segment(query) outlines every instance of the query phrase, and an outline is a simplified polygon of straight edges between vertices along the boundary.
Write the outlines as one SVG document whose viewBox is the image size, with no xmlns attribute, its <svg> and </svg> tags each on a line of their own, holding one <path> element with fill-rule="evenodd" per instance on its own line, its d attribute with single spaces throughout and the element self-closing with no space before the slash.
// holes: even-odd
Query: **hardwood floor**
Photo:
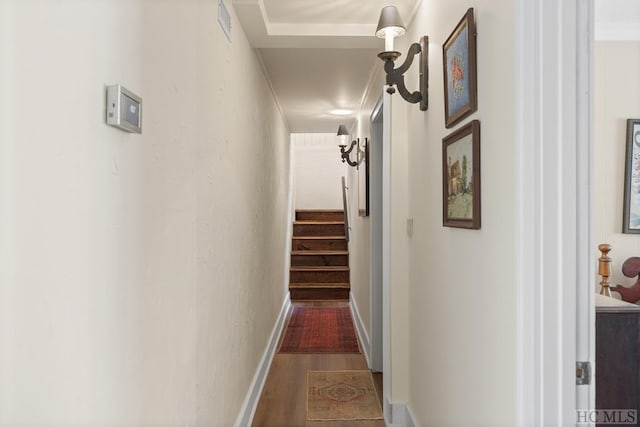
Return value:
<svg viewBox="0 0 640 427">
<path fill-rule="evenodd" d="M 274 357 L 253 421 L 253 427 L 385 427 L 384 420 L 349 421 L 306 421 L 306 370 L 368 370 L 364 354 L 283 354 L 277 353 Z M 341 307 L 350 305 L 345 301 L 295 301 L 291 306 L 336 307 Z M 374 383 L 378 392 L 378 398 L 382 393 L 382 374 L 374 374 Z"/>
</svg>

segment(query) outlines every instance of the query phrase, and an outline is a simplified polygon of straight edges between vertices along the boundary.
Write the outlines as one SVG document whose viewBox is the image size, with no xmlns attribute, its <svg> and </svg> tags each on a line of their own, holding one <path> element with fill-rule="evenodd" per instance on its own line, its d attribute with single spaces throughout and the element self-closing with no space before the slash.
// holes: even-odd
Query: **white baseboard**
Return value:
<svg viewBox="0 0 640 427">
<path fill-rule="evenodd" d="M 411 411 L 408 405 L 403 403 L 391 403 L 387 400 L 385 400 L 385 407 L 387 410 L 388 418 L 391 418 L 385 420 L 388 427 L 416 427 L 415 420 Z"/>
<path fill-rule="evenodd" d="M 350 303 L 352 315 L 360 341 L 362 348 L 363 353 L 367 362 L 367 366 L 371 369 L 370 356 L 370 346 L 369 337 L 367 333 L 363 323 L 355 300 L 352 293 L 350 293 Z"/>
<path fill-rule="evenodd" d="M 271 335 L 246 396 L 240 411 L 234 424 L 235 427 L 247 427 L 251 425 L 264 384 L 276 350 L 278 341 L 284 326 L 285 320 L 291 304 L 288 292 L 287 293 L 280 312 L 273 329 Z"/>
</svg>

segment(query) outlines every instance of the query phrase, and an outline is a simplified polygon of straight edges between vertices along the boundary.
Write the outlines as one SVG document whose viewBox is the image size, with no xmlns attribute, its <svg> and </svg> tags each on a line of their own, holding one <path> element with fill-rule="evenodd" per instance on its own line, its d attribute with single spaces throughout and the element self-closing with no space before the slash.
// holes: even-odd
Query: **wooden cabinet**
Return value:
<svg viewBox="0 0 640 427">
<path fill-rule="evenodd" d="M 596 308 L 596 409 L 635 409 L 640 416 L 640 307 L 607 297 L 608 301 L 598 298 Z M 640 426 L 640 419 L 636 418 L 636 423 L 631 425 Z M 597 424 L 603 426 L 608 424 Z"/>
</svg>

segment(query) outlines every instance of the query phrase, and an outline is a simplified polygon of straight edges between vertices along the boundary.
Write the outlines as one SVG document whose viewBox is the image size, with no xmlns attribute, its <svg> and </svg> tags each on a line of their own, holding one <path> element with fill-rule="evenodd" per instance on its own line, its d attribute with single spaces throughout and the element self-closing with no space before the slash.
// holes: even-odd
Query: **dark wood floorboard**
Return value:
<svg viewBox="0 0 640 427">
<path fill-rule="evenodd" d="M 368 368 L 363 354 L 284 354 L 277 353 L 274 358 L 255 414 L 252 426 L 257 427 L 385 427 L 384 420 L 346 421 L 306 421 L 306 370 L 364 370 Z M 293 303 L 291 305 L 319 307 L 338 307 L 350 305 L 345 301 L 306 301 Z M 379 399 L 382 393 L 382 374 L 374 374 L 374 381 Z M 291 311 L 287 319 L 287 324 L 290 317 Z"/>
</svg>

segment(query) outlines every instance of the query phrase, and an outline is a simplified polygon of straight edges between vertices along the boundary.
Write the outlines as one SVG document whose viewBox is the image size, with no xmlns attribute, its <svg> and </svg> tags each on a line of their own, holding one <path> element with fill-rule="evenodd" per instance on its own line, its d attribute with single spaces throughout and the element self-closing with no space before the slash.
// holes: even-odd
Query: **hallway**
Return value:
<svg viewBox="0 0 640 427">
<path fill-rule="evenodd" d="M 297 354 L 277 353 L 274 357 L 253 421 L 253 427 L 296 427 L 305 426 L 328 427 L 385 427 L 384 420 L 342 421 L 307 421 L 306 386 L 306 375 L 308 370 L 367 370 L 367 364 L 363 353 L 351 354 L 347 353 L 337 354 Z M 341 301 L 310 301 L 306 302 L 293 302 L 287 320 L 288 325 L 294 307 L 348 307 L 349 303 Z M 382 374 L 374 374 L 373 376 L 378 398 L 382 395 Z M 279 340 L 280 345 L 286 332 L 286 326 Z"/>
<path fill-rule="evenodd" d="M 382 421 L 334 422 L 306 421 L 306 372 L 310 370 L 384 370 L 383 407 L 390 427 L 569 425 L 576 390 L 592 395 L 596 386 L 576 388 L 574 362 L 595 362 L 589 334 L 572 326 L 587 324 L 594 277 L 595 218 L 611 218 L 598 236 L 610 231 L 636 256 L 640 243 L 622 234 L 624 118 L 640 117 L 640 102 L 608 55 L 620 55 L 635 71 L 640 54 L 640 2 L 634 0 L 585 2 L 545 0 L 393 0 L 403 25 L 385 27 L 386 40 L 376 37 L 381 11 L 390 4 L 381 0 L 98 0 L 94 1 L 0 0 L 0 427 L 29 426 L 232 427 L 265 426 L 385 425 Z M 275 354 L 290 309 L 289 292 L 304 283 L 312 290 L 330 283 L 350 299 L 335 305 L 352 308 L 363 354 Z M 295 209 L 344 209 L 348 230 L 318 239 L 294 239 Z M 636 38 L 635 45 L 606 45 L 605 66 L 593 70 L 589 58 L 599 21 L 592 4 L 605 13 L 600 33 L 613 37 L 615 28 Z M 111 122 L 107 88 L 119 86 L 136 95 L 118 97 L 120 119 L 136 125 L 133 134 Z M 609 81 L 626 85 L 595 104 L 587 87 L 592 78 Z M 447 219 L 460 205 L 472 207 L 480 228 L 464 228 Z M 479 185 L 456 203 L 445 184 L 451 179 Z M 469 98 L 456 122 L 449 120 L 450 93 Z M 460 174 L 448 168 L 446 144 L 458 136 L 450 150 L 461 153 Z M 426 109 L 403 96 L 402 84 L 411 94 L 422 86 Z M 460 86 L 459 53 L 470 65 L 467 85 Z M 600 202 L 590 193 L 598 183 L 611 198 Z M 593 156 L 608 160 L 593 178 Z M 470 139 L 457 133 L 473 123 L 477 131 Z M 316 280 L 317 266 L 332 274 L 331 280 Z M 331 188 L 331 198 L 318 198 L 317 187 Z M 612 240 L 615 259 L 623 258 L 621 245 Z M 587 116 L 601 121 L 594 133 Z M 464 158 L 471 173 L 463 180 Z M 617 107 L 603 117 L 604 105 Z"/>
</svg>

